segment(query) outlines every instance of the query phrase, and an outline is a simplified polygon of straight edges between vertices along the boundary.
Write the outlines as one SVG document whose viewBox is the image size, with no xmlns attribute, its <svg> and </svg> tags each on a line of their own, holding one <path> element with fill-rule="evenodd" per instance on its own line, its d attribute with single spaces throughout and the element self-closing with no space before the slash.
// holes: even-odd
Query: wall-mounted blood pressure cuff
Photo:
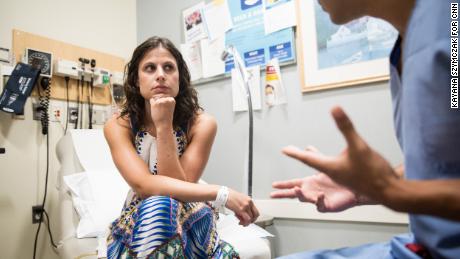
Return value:
<svg viewBox="0 0 460 259">
<path fill-rule="evenodd" d="M 27 99 L 30 95 L 41 70 L 35 68 L 30 65 L 22 63 L 18 63 L 12 72 L 0 97 L 0 110 L 10 113 L 20 114 L 24 114 L 24 106 Z"/>
</svg>

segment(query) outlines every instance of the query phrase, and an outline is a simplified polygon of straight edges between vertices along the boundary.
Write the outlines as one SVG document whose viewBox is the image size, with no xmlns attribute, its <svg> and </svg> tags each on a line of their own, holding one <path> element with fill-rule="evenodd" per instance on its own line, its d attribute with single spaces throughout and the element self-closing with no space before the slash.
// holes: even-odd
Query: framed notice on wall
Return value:
<svg viewBox="0 0 460 259">
<path fill-rule="evenodd" d="M 378 81 L 387 80 L 389 75 L 388 57 L 397 36 L 397 31 L 389 24 L 381 20 L 369 17 L 364 17 L 344 25 L 336 25 L 332 23 L 327 13 L 324 12 L 316 0 L 297 0 L 297 7 L 298 13 L 299 63 L 302 91 L 307 92 L 342 87 Z"/>
<path fill-rule="evenodd" d="M 266 35 L 264 25 L 264 8 L 262 0 L 230 0 L 228 4 L 233 24 L 233 28 L 226 33 L 225 38 L 225 46 L 233 45 L 238 51 L 244 60 L 246 66 L 248 67 L 260 65 L 264 67 L 267 61 L 273 58 L 278 58 L 281 64 L 294 63 L 296 55 L 295 52 L 294 28 L 289 28 L 274 32 Z M 233 67 L 233 60 L 228 60 L 225 65 L 225 72 L 229 72 Z"/>
</svg>

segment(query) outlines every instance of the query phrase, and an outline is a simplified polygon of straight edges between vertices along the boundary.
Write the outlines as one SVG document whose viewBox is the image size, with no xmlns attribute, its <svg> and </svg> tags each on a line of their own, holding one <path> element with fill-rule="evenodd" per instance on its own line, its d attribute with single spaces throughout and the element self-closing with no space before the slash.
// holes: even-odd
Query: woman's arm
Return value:
<svg viewBox="0 0 460 259">
<path fill-rule="evenodd" d="M 215 200 L 220 186 L 215 185 L 191 183 L 165 176 L 151 174 L 147 165 L 138 155 L 132 142 L 132 135 L 128 120 L 125 118 L 112 117 L 104 126 L 104 134 L 109 145 L 114 162 L 122 176 L 136 193 L 141 197 L 147 197 L 155 195 L 169 196 L 175 199 L 186 202 L 197 201 L 210 201 Z M 226 207 L 233 211 L 240 220 L 240 224 L 245 225 L 255 221 L 259 214 L 250 197 L 230 189 Z"/>
<path fill-rule="evenodd" d="M 189 143 L 184 153 L 180 159 L 180 163 L 186 175 L 187 180 L 190 182 L 197 182 L 201 177 L 208 160 L 217 130 L 217 123 L 213 117 L 204 113 L 200 113 L 197 117 L 189 130 Z"/>
<path fill-rule="evenodd" d="M 104 134 L 109 145 L 114 163 L 123 177 L 135 192 L 142 197 L 146 197 L 154 195 L 167 195 L 185 201 L 196 200 L 194 201 L 209 200 L 214 200 L 217 193 L 217 187 L 199 191 L 197 185 L 189 185 L 185 182 L 165 176 L 151 174 L 147 165 L 138 155 L 132 142 L 132 135 L 128 120 L 127 118 L 118 118 L 114 117 L 107 122 L 104 127 Z"/>
<path fill-rule="evenodd" d="M 157 127 L 157 163 L 158 174 L 190 182 L 198 182 L 207 163 L 217 130 L 217 125 L 214 118 L 208 114 L 200 113 L 195 119 L 189 130 L 189 140 L 185 151 L 179 160 L 179 156 L 178 158 L 175 136 L 171 135 L 172 128 L 164 127 L 166 128 Z"/>
<path fill-rule="evenodd" d="M 177 145 L 175 137 L 173 133 L 173 117 L 175 105 L 175 101 L 174 98 L 168 97 L 152 99 L 150 101 L 151 116 L 154 123 L 156 133 L 157 163 L 157 174 L 174 178 L 179 180 L 188 181 L 186 174 L 180 164 L 177 152 Z"/>
<path fill-rule="evenodd" d="M 208 159 L 217 129 L 217 125 L 214 119 L 209 115 L 203 113 L 197 114 L 189 128 L 189 143 L 180 160 L 177 153 L 177 146 L 175 136 L 172 134 L 173 130 L 173 117 L 175 105 L 175 98 L 165 97 L 150 100 L 150 106 L 151 116 L 155 126 L 156 133 L 157 155 L 157 174 L 166 176 L 190 182 L 197 182 L 201 176 Z"/>
</svg>

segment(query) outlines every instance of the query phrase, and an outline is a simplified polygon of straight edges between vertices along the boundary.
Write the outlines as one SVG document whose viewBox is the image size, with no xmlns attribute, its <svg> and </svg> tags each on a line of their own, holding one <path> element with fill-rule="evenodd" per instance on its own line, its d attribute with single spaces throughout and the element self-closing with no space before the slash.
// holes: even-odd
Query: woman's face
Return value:
<svg viewBox="0 0 460 259">
<path fill-rule="evenodd" d="M 139 63 L 138 78 L 138 83 L 140 88 L 140 92 L 144 99 L 148 101 L 150 99 L 156 97 L 177 97 L 179 90 L 179 72 L 176 60 L 172 54 L 166 49 L 161 46 L 147 52 L 146 54 Z"/>
</svg>

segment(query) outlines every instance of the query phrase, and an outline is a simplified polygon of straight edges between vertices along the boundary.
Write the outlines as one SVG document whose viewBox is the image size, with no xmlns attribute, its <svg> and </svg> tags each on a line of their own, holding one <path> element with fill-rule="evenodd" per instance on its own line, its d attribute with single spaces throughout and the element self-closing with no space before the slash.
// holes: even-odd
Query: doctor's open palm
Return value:
<svg viewBox="0 0 460 259">
<path fill-rule="evenodd" d="M 283 153 L 302 162 L 311 167 L 325 174 L 314 182 L 308 178 L 303 179 L 297 183 L 297 187 L 293 185 L 293 192 L 296 193 L 307 201 L 313 202 L 318 205 L 319 198 L 319 205 L 326 205 L 324 209 L 328 209 L 328 204 L 321 204 L 321 200 L 327 197 L 320 192 L 328 189 L 329 197 L 335 197 L 335 199 L 337 207 L 332 206 L 332 209 L 342 210 L 359 203 L 358 199 L 354 198 L 354 205 L 350 198 L 356 193 L 365 198 L 366 202 L 383 202 L 383 195 L 388 188 L 398 177 L 396 172 L 385 159 L 368 145 L 360 136 L 356 131 L 351 121 L 345 113 L 340 107 L 334 107 L 331 112 L 338 128 L 346 140 L 347 146 L 338 156 L 327 156 L 315 150 L 311 149 L 301 150 L 292 146 L 283 149 Z M 320 193 L 313 194 L 307 192 L 315 188 Z M 307 197 L 302 194 L 308 193 Z M 330 182 L 325 181 L 329 178 Z"/>
<path fill-rule="evenodd" d="M 284 181 L 274 182 L 272 186 L 278 190 L 271 192 L 271 198 L 297 198 L 302 202 L 307 202 L 315 204 L 319 212 L 337 212 L 345 210 L 356 205 L 358 200 L 356 195 L 348 189 L 336 183 L 328 176 L 323 173 L 317 173 L 317 174 L 303 178 L 295 179 Z"/>
</svg>

